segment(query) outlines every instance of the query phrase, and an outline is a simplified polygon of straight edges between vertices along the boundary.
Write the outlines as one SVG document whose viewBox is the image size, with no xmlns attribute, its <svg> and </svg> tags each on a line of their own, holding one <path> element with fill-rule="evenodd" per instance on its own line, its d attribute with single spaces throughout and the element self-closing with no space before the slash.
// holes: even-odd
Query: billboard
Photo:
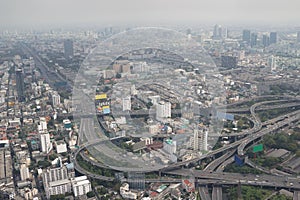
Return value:
<svg viewBox="0 0 300 200">
<path fill-rule="evenodd" d="M 103 106 L 102 109 L 103 110 L 103 114 L 109 114 L 110 112 L 110 106 Z"/>
<path fill-rule="evenodd" d="M 263 151 L 263 144 L 260 144 L 253 146 L 253 153 L 259 152 Z"/>
<path fill-rule="evenodd" d="M 107 99 L 105 98 L 107 98 L 107 94 L 98 94 L 100 95 L 95 95 L 95 100 Z"/>
</svg>

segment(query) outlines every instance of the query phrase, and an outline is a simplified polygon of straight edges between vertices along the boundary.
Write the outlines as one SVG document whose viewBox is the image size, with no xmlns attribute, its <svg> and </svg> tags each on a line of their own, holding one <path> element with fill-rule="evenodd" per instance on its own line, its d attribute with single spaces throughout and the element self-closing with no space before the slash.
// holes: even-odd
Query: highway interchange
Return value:
<svg viewBox="0 0 300 200">
<path fill-rule="evenodd" d="M 254 104 L 249 108 L 254 124 L 253 128 L 240 133 L 239 136 L 244 135 L 244 137 L 228 145 L 191 160 L 180 162 L 167 166 L 159 170 L 161 173 L 168 174 L 185 176 L 192 173 L 194 175 L 199 186 L 199 193 L 202 199 L 211 199 L 207 185 L 212 183 L 213 187 L 213 191 L 212 195 L 213 199 L 222 199 L 222 185 L 232 185 L 236 184 L 268 187 L 279 188 L 284 188 L 295 191 L 300 190 L 300 185 L 298 180 L 293 177 L 280 176 L 276 175 L 260 175 L 260 177 L 249 174 L 245 175 L 233 173 L 226 173 L 222 172 L 225 166 L 233 162 L 234 162 L 233 156 L 236 151 L 240 155 L 244 155 L 244 149 L 250 144 L 267 134 L 275 131 L 279 129 L 290 125 L 294 122 L 298 122 L 300 118 L 300 111 L 298 110 L 285 114 L 263 123 L 259 119 L 255 113 L 256 109 L 264 105 L 282 101 L 282 106 L 274 105 L 274 107 L 279 108 L 284 107 L 297 106 L 298 102 L 292 103 L 286 103 L 289 101 L 279 100 L 275 100 L 273 101 L 265 101 Z M 87 130 L 94 126 L 90 124 L 88 126 L 84 123 L 93 123 L 91 118 L 83 118 L 81 122 L 81 128 L 82 126 L 86 137 L 90 138 L 86 144 L 82 146 L 75 154 L 74 158 L 77 156 L 80 151 L 91 146 L 99 146 L 99 151 L 103 151 L 103 141 L 107 141 L 107 138 L 104 140 L 92 134 L 93 130 Z M 197 163 L 203 159 L 213 157 L 221 152 L 224 155 L 212 161 L 204 170 L 182 169 L 191 163 Z M 114 178 L 100 176 L 86 171 L 79 166 L 75 159 L 74 159 L 76 170 L 91 177 L 110 181 Z M 164 178 L 161 178 L 155 181 L 153 180 L 146 180 L 146 182 L 180 182 L 180 180 L 172 180 Z M 86 159 L 90 162 L 99 166 L 99 162 L 90 159 Z M 149 171 L 158 171 L 150 167 Z M 273 108 L 269 105 L 262 108 Z M 91 133 L 91 135 L 86 135 L 87 131 Z"/>
</svg>

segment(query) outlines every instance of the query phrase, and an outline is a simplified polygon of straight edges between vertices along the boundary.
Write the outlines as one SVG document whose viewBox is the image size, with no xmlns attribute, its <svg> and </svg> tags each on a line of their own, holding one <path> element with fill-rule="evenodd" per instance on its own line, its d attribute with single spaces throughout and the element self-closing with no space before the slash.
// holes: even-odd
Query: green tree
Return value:
<svg viewBox="0 0 300 200">
<path fill-rule="evenodd" d="M 92 191 L 91 191 L 87 193 L 87 197 L 90 198 L 95 196 L 95 193 Z"/>
</svg>

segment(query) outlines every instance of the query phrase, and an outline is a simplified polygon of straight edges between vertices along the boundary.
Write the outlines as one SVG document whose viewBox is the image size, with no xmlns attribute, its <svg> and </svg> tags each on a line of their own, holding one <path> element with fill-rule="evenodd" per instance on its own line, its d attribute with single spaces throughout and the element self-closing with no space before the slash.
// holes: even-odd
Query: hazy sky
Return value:
<svg viewBox="0 0 300 200">
<path fill-rule="evenodd" d="M 281 24 L 299 25 L 300 21 L 300 0 L 205 0 L 115 0 L 22 0 L 0 0 L 0 27 L 13 26 L 11 27 L 24 26 L 37 26 L 42 25 L 44 26 L 56 24 L 60 25 L 87 24 L 97 24 L 101 25 L 114 24 L 130 24 L 137 23 L 141 24 L 154 23 L 183 23 L 187 22 L 196 23 L 224 23 L 253 24 L 257 23 L 262 24 L 283 25 Z"/>
</svg>

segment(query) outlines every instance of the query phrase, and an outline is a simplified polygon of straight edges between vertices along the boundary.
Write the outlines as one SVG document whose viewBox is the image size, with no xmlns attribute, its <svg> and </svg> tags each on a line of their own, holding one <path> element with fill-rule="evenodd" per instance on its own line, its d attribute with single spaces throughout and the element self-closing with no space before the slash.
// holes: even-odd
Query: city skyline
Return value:
<svg viewBox="0 0 300 200">
<path fill-rule="evenodd" d="M 132 0 L 129 2 L 120 2 L 116 0 L 107 2 L 91 0 L 87 2 L 81 1 L 74 2 L 70 0 L 62 1 L 39 1 L 35 0 L 21 1 L 7 1 L 1 0 L 0 13 L 0 27 L 5 28 L 43 28 L 51 26 L 93 25 L 125 25 L 132 24 L 145 26 L 150 25 L 183 24 L 201 23 L 208 24 L 222 24 L 255 25 L 290 26 L 299 26 L 298 20 L 300 16 L 299 10 L 300 2 L 296 0 L 292 0 L 287 3 L 282 1 L 270 1 L 272 0 L 260 1 L 256 0 L 252 1 L 247 0 L 245 1 L 229 0 L 225 1 L 194 1 L 196 0 L 181 1 L 177 0 L 173 1 L 142 1 Z"/>
</svg>

